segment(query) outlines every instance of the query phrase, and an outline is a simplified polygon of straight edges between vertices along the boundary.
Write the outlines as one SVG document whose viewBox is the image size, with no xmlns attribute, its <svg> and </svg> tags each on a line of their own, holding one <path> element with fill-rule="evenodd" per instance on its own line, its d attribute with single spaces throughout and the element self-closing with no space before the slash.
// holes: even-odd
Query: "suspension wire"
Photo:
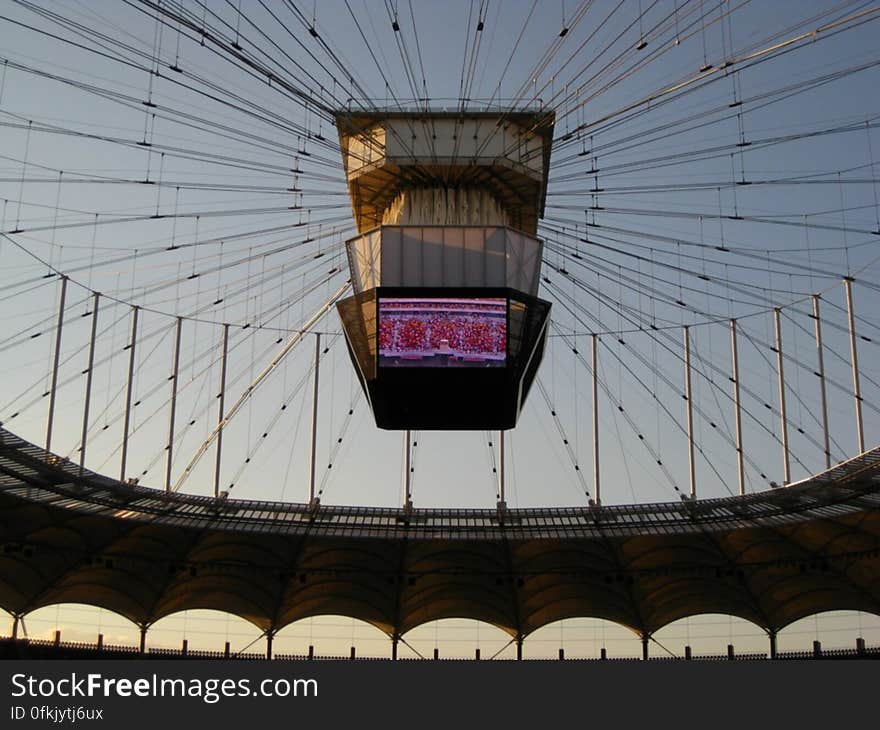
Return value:
<svg viewBox="0 0 880 730">
<path fill-rule="evenodd" d="M 880 8 L 869 8 L 811 30 L 759 49 L 744 53 L 740 56 L 731 56 L 728 60 L 727 67 L 737 65 L 740 69 L 748 68 L 797 50 L 804 45 L 816 43 L 833 36 L 849 27 L 856 27 L 875 18 L 869 17 L 880 12 Z M 693 76 L 686 77 L 680 81 L 648 93 L 639 100 L 625 105 L 575 129 L 578 132 L 595 131 L 602 125 L 628 113 L 649 105 L 653 107 L 666 97 L 678 100 L 680 92 L 699 87 L 702 84 L 716 82 L 725 77 L 716 69 L 708 74 L 704 72 Z M 579 103 L 584 106 L 594 100 L 589 96 Z"/>
<path fill-rule="evenodd" d="M 637 375 L 628 363 L 617 353 L 612 350 L 612 354 L 620 365 L 619 373 L 627 372 L 645 390 L 652 395 L 658 406 L 669 418 L 682 433 L 686 435 L 685 429 L 673 415 L 666 404 L 660 401 L 652 391 L 649 384 Z M 732 491 L 727 487 L 724 479 L 713 463 L 708 459 L 701 446 L 697 445 L 698 451 L 705 459 L 709 467 L 718 478 L 719 482 L 724 485 L 732 495 Z M 618 338 L 618 344 L 626 347 L 629 352 L 637 357 L 643 364 L 649 365 L 647 358 L 633 348 L 628 346 L 625 340 Z M 672 390 L 679 391 L 678 385 L 665 376 L 660 376 Z M 572 345 L 572 349 L 585 368 L 591 370 L 585 359 L 581 357 L 578 350 Z M 694 410 L 706 420 L 712 422 L 699 405 L 695 405 Z M 644 440 L 644 434 L 636 428 L 636 434 L 640 440 Z M 622 400 L 618 399 L 617 403 L 620 411 L 623 412 Z M 659 464 L 659 457 L 656 458 Z"/>
<path fill-rule="evenodd" d="M 573 307 L 575 298 L 580 296 L 580 293 L 587 290 L 583 288 L 587 280 L 586 274 L 605 275 L 618 284 L 619 291 L 612 296 L 612 312 L 618 315 L 617 332 L 624 332 L 624 326 L 623 321 L 633 321 L 633 331 L 648 329 L 655 330 L 663 326 L 664 321 L 669 321 L 671 326 L 677 324 L 675 318 L 664 320 L 664 316 L 656 317 L 653 310 L 650 319 L 644 314 L 641 296 L 647 296 L 653 308 L 658 303 L 663 307 L 669 308 L 674 307 L 675 303 L 664 291 L 663 287 L 662 268 L 671 271 L 677 271 L 688 280 L 692 280 L 697 286 L 685 286 L 682 290 L 688 294 L 680 295 L 679 299 L 693 299 L 693 303 L 689 302 L 687 306 L 682 305 L 681 309 L 673 310 L 689 317 L 696 317 L 700 316 L 710 318 L 715 316 L 715 309 L 725 305 L 729 308 L 727 314 L 731 315 L 729 309 L 732 303 L 762 307 L 766 312 L 766 306 L 778 303 L 774 301 L 777 297 L 781 299 L 789 295 L 800 298 L 805 292 L 794 291 L 796 286 L 791 282 L 793 277 L 813 277 L 816 272 L 814 265 L 802 266 L 797 259 L 793 260 L 787 260 L 788 251 L 780 249 L 772 265 L 764 268 L 769 269 L 776 274 L 787 274 L 789 278 L 789 288 L 787 292 L 777 288 L 768 293 L 763 287 L 758 287 L 747 280 L 747 271 L 761 268 L 757 266 L 750 266 L 743 263 L 751 259 L 756 261 L 763 258 L 760 252 L 743 248 L 739 251 L 722 240 L 721 246 L 724 250 L 721 256 L 711 255 L 708 262 L 711 267 L 724 265 L 726 272 L 729 265 L 733 271 L 738 265 L 743 273 L 740 281 L 730 279 L 726 277 L 724 281 L 714 275 L 711 269 L 707 274 L 706 263 L 706 254 L 712 251 L 714 247 L 710 244 L 700 244 L 700 248 L 696 249 L 700 254 L 702 266 L 698 267 L 690 267 L 686 264 L 682 266 L 680 258 L 677 266 L 670 263 L 672 259 L 668 253 L 660 253 L 660 248 L 656 249 L 641 241 L 659 241 L 659 238 L 649 239 L 648 232 L 644 232 L 630 229 L 626 231 L 610 229 L 604 226 L 590 225 L 585 219 L 583 223 L 585 230 L 590 226 L 590 235 L 593 239 L 587 242 L 596 248 L 591 248 L 587 251 L 582 263 L 578 263 L 574 273 L 570 274 L 566 269 L 564 261 L 575 257 L 571 254 L 573 249 L 578 254 L 577 258 L 581 259 L 579 250 L 575 248 L 578 244 L 577 233 L 573 235 L 565 228 L 571 225 L 566 219 L 566 213 L 564 208 L 559 208 L 558 217 L 544 221 L 543 230 L 548 230 L 555 234 L 555 240 L 547 247 L 547 251 L 558 256 L 559 260 L 554 270 L 551 266 L 551 271 L 556 270 L 556 273 L 569 278 L 572 282 L 572 293 L 564 298 L 553 289 L 554 295 L 558 302 L 563 301 Z M 615 159 L 613 167 L 603 167 L 603 175 L 607 174 L 609 178 L 615 175 L 633 174 L 639 171 L 659 170 L 668 164 L 680 165 L 690 161 L 701 159 L 711 159 L 707 157 L 700 157 L 700 154 L 709 154 L 691 151 L 687 154 L 674 159 L 664 160 L 651 159 L 640 161 L 642 165 L 636 164 L 619 163 Z M 805 176 L 801 180 L 799 176 L 765 180 L 753 179 L 749 180 L 750 184 L 770 186 L 805 184 L 826 185 L 833 181 L 823 179 L 823 173 L 811 176 Z M 682 215 L 678 215 L 675 211 L 652 211 L 647 209 L 640 211 L 636 208 L 602 208 L 601 210 L 611 215 L 641 215 L 657 217 L 670 213 L 675 217 L 687 218 L 704 217 L 708 220 L 713 219 L 710 216 L 695 212 L 684 216 L 685 211 L 681 211 Z M 840 171 L 837 172 L 837 178 L 836 182 L 840 185 L 847 184 L 862 185 L 871 184 L 874 191 L 875 202 L 874 207 L 876 214 L 876 182 L 874 178 L 873 157 L 872 151 L 868 150 L 871 158 L 870 167 L 868 165 L 860 166 L 870 171 L 869 177 L 862 179 L 840 179 Z M 700 367 L 704 367 L 715 401 L 718 406 L 717 387 L 714 382 L 712 373 L 717 370 L 713 361 L 714 359 L 710 348 L 709 353 L 705 355 L 697 354 L 695 359 L 706 364 Z M 466 57 L 469 69 L 466 77 L 463 65 L 462 82 L 466 82 L 462 88 L 469 88 L 473 81 L 473 74 L 479 47 L 476 38 L 473 46 L 465 45 L 469 50 L 470 58 Z M 577 107 L 586 103 L 586 97 L 582 90 L 568 91 L 569 83 L 565 83 L 561 98 L 566 99 L 571 95 L 574 100 L 573 105 L 576 109 L 570 110 L 566 109 L 563 118 L 580 113 Z M 657 255 L 667 257 L 656 262 L 652 260 L 652 274 L 648 274 L 642 271 L 642 261 L 654 257 L 642 257 L 634 252 L 642 250 L 649 251 L 653 254 L 657 250 Z M 259 278 L 261 293 L 273 292 L 271 288 L 264 288 L 270 284 L 271 278 L 274 274 L 273 267 L 263 266 Z M 575 188 L 573 184 L 567 189 L 559 188 L 558 184 L 567 182 L 561 178 L 554 177 L 554 183 L 557 187 L 550 195 L 576 195 L 585 193 L 582 188 Z M 798 328 L 802 328 L 801 324 L 795 320 L 795 315 L 800 312 L 799 305 L 806 301 L 801 299 L 785 303 L 789 309 L 785 310 L 787 318 L 794 322 Z M 772 225 L 780 222 L 767 216 L 740 217 L 735 208 L 735 219 L 765 225 Z M 854 239 L 856 235 L 856 229 L 846 225 L 846 213 L 851 210 L 856 210 L 856 206 L 847 207 L 843 202 L 837 212 L 845 216 L 842 229 L 850 239 Z M 427 98 L 427 86 L 421 58 L 421 51 L 419 47 L 415 19 L 413 14 L 413 29 L 420 68 L 422 69 L 422 90 Z M 628 189 L 607 187 L 603 192 L 616 195 L 633 194 L 644 191 L 649 191 L 645 185 L 637 188 Z M 662 187 L 665 192 L 688 192 L 697 190 L 700 188 L 669 184 Z M 825 225 L 814 219 L 809 226 L 809 230 L 823 230 L 828 231 L 841 230 L 840 226 Z M 161 283 L 163 288 L 178 286 L 185 279 L 184 275 L 173 276 Z M 254 313 L 251 319 L 255 325 L 265 312 L 262 295 L 260 304 L 254 306 Z M 155 64 L 157 69 L 162 51 L 160 44 L 155 44 L 152 52 L 151 65 Z M 871 245 L 869 241 L 858 243 L 847 241 L 843 247 L 847 255 L 859 246 Z M 323 113 L 309 100 L 303 100 L 302 107 L 307 114 L 313 111 L 318 115 Z M 557 149 L 564 150 L 566 145 L 573 140 L 562 140 L 558 146 L 554 143 L 554 169 L 560 169 L 557 164 Z M 87 267 L 83 266 L 83 270 L 88 267 L 90 280 L 95 266 L 95 248 L 93 244 L 91 259 Z M 786 354 L 785 358 L 797 363 L 799 367 L 806 367 L 805 363 L 800 361 L 799 355 L 796 351 L 794 355 Z M 870 130 L 873 125 L 868 121 L 858 123 L 859 130 L 864 127 L 868 136 L 868 143 L 870 146 Z M 655 344 L 659 341 L 662 348 L 666 334 L 652 334 L 651 341 Z M 706 304 L 697 308 L 695 296 L 698 292 L 705 295 Z M 240 261 L 234 265 L 218 268 L 218 288 L 220 284 L 220 270 L 227 271 L 244 264 Z M 578 334 L 572 327 L 572 333 L 565 333 L 575 347 Z M 20 186 L 24 186 L 26 178 L 28 186 L 37 179 L 22 174 Z M 685 240 L 676 240 L 676 247 L 686 247 L 697 244 Z M 795 140 L 794 136 L 789 136 L 789 139 L 783 139 L 781 135 L 777 141 L 771 144 L 783 144 Z M 724 183 L 725 189 L 729 188 L 736 194 L 736 183 L 732 180 Z M 626 79 L 627 70 L 615 70 L 618 80 Z M 619 155 L 625 152 L 625 144 L 618 144 L 613 153 Z M 603 138 L 603 145 L 614 144 L 614 134 Z M 279 164 L 279 170 L 275 173 L 261 167 L 261 174 L 284 174 Z M 723 215 L 723 211 L 719 209 L 718 214 L 713 218 L 721 224 L 726 216 Z M 733 48 L 733 40 L 731 35 L 729 54 L 729 58 L 737 58 Z M 632 148 L 649 142 L 643 138 L 636 138 Z M 722 21 L 722 44 L 725 57 L 728 57 L 728 50 L 723 39 L 724 25 Z M 620 257 L 627 257 L 633 264 L 623 266 L 619 263 Z M 628 299 L 630 293 L 638 294 L 638 305 L 632 304 L 633 299 Z M 20 209 L 25 196 L 22 192 L 13 204 L 18 203 Z M 746 149 L 740 148 L 740 154 L 756 151 L 754 145 Z M 725 17 L 723 11 L 723 1 L 716 6 L 721 17 Z M 161 188 L 170 186 L 167 177 L 163 184 L 156 187 L 161 195 Z M 195 255 L 191 274 L 199 273 L 200 276 L 207 272 L 197 271 L 195 264 Z M 33 286 L 37 288 L 43 283 L 48 283 L 55 279 L 49 279 L 42 282 L 38 281 L 33 282 Z M 151 3 L 144 3 L 148 6 L 152 6 L 151 15 L 154 10 L 158 19 L 158 7 Z M 640 40 L 645 36 L 653 41 L 650 29 L 646 35 L 640 30 Z M 58 178 L 58 193 L 60 199 L 60 187 L 63 173 L 59 171 Z M 677 2 L 673 19 L 677 25 L 679 18 Z M 183 12 L 182 6 L 178 4 L 178 8 L 174 8 L 174 3 L 168 3 L 167 7 Z M 551 75 L 551 85 L 561 69 L 555 69 Z M 568 340 L 562 339 L 562 333 L 555 333 L 551 336 L 567 343 Z M 840 325 L 835 322 L 830 322 L 829 327 L 833 329 L 842 329 Z M 701 16 L 699 22 L 703 28 L 708 26 L 705 17 Z M 682 117 L 675 122 L 681 126 L 686 124 L 686 117 Z M 63 230 L 63 228 L 52 225 L 53 244 L 56 230 Z M 651 105 L 652 110 L 657 108 L 659 104 L 667 103 L 664 99 Z M 303 251 L 302 258 L 304 268 L 309 253 Z M 820 272 L 820 276 L 832 277 L 835 272 Z M 641 28 L 643 23 L 642 12 L 640 12 L 638 18 L 639 27 Z M 653 272 L 654 264 L 662 271 L 660 276 Z M 231 185 L 226 187 L 223 192 L 236 192 Z M 159 293 L 162 289 L 151 288 L 149 291 L 153 294 Z M 195 296 L 196 302 L 196 309 L 199 309 L 198 300 L 198 293 L 186 296 Z M 692 259 L 696 261 L 696 257 L 690 257 L 685 253 L 683 257 L 685 261 Z M 306 137 L 310 133 L 308 120 L 305 125 Z M 279 144 L 277 147 L 279 155 L 283 153 L 283 145 Z M 174 234 L 172 232 L 172 247 L 177 248 Z M 197 38 L 196 34 L 190 36 L 184 31 L 184 38 Z M 235 20 L 246 20 L 250 21 L 239 12 L 239 17 Z M 162 216 L 172 218 L 172 222 L 176 224 L 178 216 Z M 242 295 L 246 297 L 246 285 L 242 284 Z M 177 21 L 167 21 L 170 22 L 178 22 L 178 44 L 180 39 L 179 31 L 181 24 Z M 326 90 L 322 88 L 318 96 L 323 98 Z M 864 230 L 857 233 L 868 234 L 874 233 L 870 230 Z M 692 89 L 703 88 L 702 84 L 694 84 Z M 720 193 L 720 186 L 713 183 L 706 186 L 718 188 Z M 279 187 L 273 191 L 279 193 L 287 192 Z M 308 276 L 317 276 L 317 269 L 314 269 Z M 316 28 L 315 18 L 312 18 L 311 28 Z M 545 69 L 550 69 L 551 59 L 548 59 Z M 591 123 L 584 120 L 579 122 L 578 126 Z M 269 215 L 270 213 L 254 212 L 254 215 Z M 397 43 L 404 45 L 404 40 L 400 33 L 401 37 Z M 661 372 L 658 377 L 663 381 L 665 373 Z M 163 150 L 156 148 L 155 153 L 163 154 Z M 648 392 L 653 392 L 656 399 L 656 386 Z M 524 88 L 528 89 L 529 84 L 528 79 L 524 84 Z M 700 13 L 704 11 L 703 3 L 700 3 Z M 194 185 L 192 189 L 208 189 Z M 249 263 L 252 259 L 249 255 L 244 263 Z M 842 310 L 837 305 L 833 305 L 835 311 Z M 768 54 L 767 59 L 780 57 Z M 615 239 L 618 239 L 621 243 L 615 247 Z M 752 316 L 759 316 L 762 312 L 754 312 Z M 69 183 L 74 184 L 75 178 L 71 177 Z M 254 190 L 255 192 L 269 193 L 269 190 L 260 191 Z M 55 247 L 51 246 L 52 256 L 54 256 Z M 820 40 L 826 36 L 820 33 L 818 39 Z M 833 80 L 828 74 L 827 82 L 829 83 Z M 840 353 L 835 352 L 835 357 L 841 358 Z M 859 17 L 855 14 L 851 14 L 848 18 Z M 631 66 L 630 72 L 634 71 L 637 66 Z M 340 197 L 345 195 L 344 191 L 339 191 Z M 102 219 L 100 223 L 104 223 L 103 217 L 106 213 L 101 213 Z M 354 20 L 354 14 L 349 6 L 350 13 Z M 329 170 L 332 163 L 328 162 L 326 166 Z M 734 262 L 730 263 L 731 256 L 735 256 Z M 305 159 L 308 164 L 318 164 Z M 413 69 L 409 68 L 410 72 L 414 79 Z M 872 286 L 870 282 L 865 282 L 865 286 Z M 737 298 L 732 294 L 739 294 L 742 298 Z M 746 66 L 737 67 L 737 74 L 740 68 L 746 68 Z M 637 356 L 636 361 L 644 364 Z M 226 301 L 223 305 L 228 305 L 232 302 Z M 697 324 L 711 324 L 711 321 Z M 613 284 L 608 290 L 613 292 Z M 144 297 L 148 293 L 145 286 Z M 730 13 L 726 14 L 729 23 Z M 725 151 L 724 157 L 731 153 Z M 218 295 L 216 299 L 220 300 L 222 296 Z M 483 5 L 481 1 L 480 6 L 482 12 Z M 581 333 L 580 337 L 584 335 L 591 333 Z M 212 17 L 220 18 L 212 13 Z M 244 35 L 240 40 L 244 43 Z M 140 102 L 132 101 L 132 105 Z M 644 112 L 640 110 L 636 113 L 640 114 Z M 781 222 L 784 226 L 789 222 Z M 210 258 L 206 258 L 206 262 L 210 262 Z M 294 301 L 302 301 L 301 297 Z M 131 288 L 132 294 L 134 293 L 134 287 Z M 798 137 L 803 140 L 808 137 Z M 56 202 L 56 217 L 58 207 Z M 862 206 L 867 209 L 872 206 Z M 577 311 L 584 312 L 579 307 Z M 786 313 L 791 311 L 791 317 Z M 854 25 L 849 25 L 845 27 L 854 27 Z M 636 119 L 635 115 L 629 119 Z M 68 182 L 65 175 L 64 182 Z M 578 210 L 584 209 L 581 205 Z M 254 207 L 255 211 L 261 210 Z M 796 50 L 798 46 L 790 50 Z M 311 97 L 311 89 L 308 96 Z M 265 265 L 265 257 L 262 261 Z M 279 276 L 283 279 L 283 273 Z M 32 168 L 29 163 L 28 169 Z M 710 294 L 710 283 L 711 285 L 711 297 Z M 410 9 L 412 16 L 412 5 Z M 783 40 L 782 44 L 788 42 Z M 691 131 L 696 128 L 692 126 Z M 844 133 L 851 131 L 847 129 Z M 755 347 L 760 350 L 754 342 Z M 681 95 L 675 98 L 680 99 Z M 259 310 L 259 317 L 256 311 Z M 362 35 L 366 43 L 366 38 Z M 572 88 L 576 85 L 572 83 Z M 574 96 L 575 92 L 579 96 Z M 38 129 L 35 124 L 34 129 Z M 203 164 L 207 164 L 203 159 Z M 111 351 L 116 348 L 111 347 Z M 811 285 L 810 290 L 814 289 Z M 341 209 L 342 205 L 337 207 Z M 133 224 L 132 220 L 128 221 Z M 161 253 L 160 249 L 157 253 Z"/>
<path fill-rule="evenodd" d="M 647 392 L 651 392 L 650 386 L 635 374 L 631 368 L 623 359 L 618 357 L 617 359 L 621 366 L 620 372 L 625 371 L 629 372 L 636 380 Z M 648 367 L 651 367 L 648 359 L 640 353 L 627 345 L 619 336 L 618 341 L 626 346 L 630 353 L 634 355 L 637 359 Z M 680 361 L 681 357 L 676 349 L 654 337 L 654 339 L 674 357 Z M 745 386 L 741 386 L 742 391 L 757 401 L 762 403 L 764 407 L 772 410 L 772 406 L 766 403 L 761 401 L 753 391 Z M 762 427 L 770 435 L 775 437 L 772 431 L 764 426 L 757 417 L 749 409 L 745 409 L 746 415 L 750 416 L 758 426 Z M 681 431 L 682 427 L 672 415 L 665 404 L 658 402 L 658 405 L 662 408 Z M 671 379 L 661 375 L 668 386 L 677 391 L 677 387 Z M 558 303 L 565 299 L 565 293 L 560 289 L 554 290 L 558 297 Z M 712 422 L 708 416 L 701 408 L 697 408 L 698 414 L 708 422 Z M 704 362 L 701 364 L 706 365 L 722 374 L 720 367 L 714 363 L 708 363 Z M 703 371 L 698 368 L 694 371 L 708 380 L 710 379 Z M 659 335 L 665 339 L 670 337 L 669 332 L 658 332 Z M 569 335 L 559 332 L 559 336 L 566 340 Z M 593 316 L 588 310 L 584 310 L 584 314 L 593 318 Z M 569 311 L 574 317 L 579 320 L 579 316 L 571 310 Z M 718 477 L 720 482 L 725 483 L 720 474 L 716 471 Z M 746 457 L 754 468 L 758 469 L 757 465 Z M 597 319 L 597 324 L 603 329 L 603 323 Z M 587 367 L 586 362 L 581 358 L 582 364 Z M 572 302 L 572 305 L 580 307 L 576 302 Z M 795 457 L 799 464 L 803 466 L 802 462 Z M 729 394 L 724 394 L 726 398 L 730 398 Z M 559 327 L 554 328 L 559 331 Z M 714 465 L 711 465 L 714 471 Z M 606 390 L 609 395 L 611 394 Z"/>
<path fill-rule="evenodd" d="M 346 415 L 338 432 L 336 439 L 329 453 L 328 460 L 328 465 L 324 472 L 316 497 L 321 498 L 324 494 L 325 490 L 330 478 L 331 470 L 333 465 L 336 461 L 344 445 L 348 443 L 345 438 L 353 419 L 356 407 L 359 405 L 363 391 L 358 390 L 354 397 L 350 402 Z"/>
<path fill-rule="evenodd" d="M 243 404 L 249 401 L 252 393 L 276 368 L 278 363 L 282 361 L 284 357 L 302 338 L 304 332 L 300 332 L 291 337 L 275 358 L 262 371 L 225 415 L 223 420 L 212 432 L 211 436 L 205 440 L 187 466 L 175 485 L 173 491 L 177 491 L 192 469 L 210 445 L 216 435 L 229 421 Z M 346 282 L 335 292 L 328 299 L 303 329 L 308 330 L 310 326 L 318 321 L 329 309 L 350 287 L 350 282 Z"/>
<path fill-rule="evenodd" d="M 301 392 L 311 379 L 314 369 L 310 368 L 304 372 L 288 394 L 284 396 L 281 407 L 271 416 L 266 425 L 262 428 L 260 437 L 249 446 L 242 464 L 238 468 L 227 485 L 227 492 L 231 490 L 238 482 L 249 464 L 274 427 L 278 422 L 286 409 L 295 397 Z"/>
<path fill-rule="evenodd" d="M 576 455 L 563 426 L 548 392 L 541 379 L 538 377 L 537 382 L 540 391 L 547 405 L 553 419 L 554 424 L 559 434 L 581 486 L 581 490 L 587 498 L 590 494 L 590 489 L 580 469 Z"/>
<path fill-rule="evenodd" d="M 184 88 L 188 91 L 225 104 L 244 113 L 251 113 L 255 118 L 265 122 L 271 118 L 273 126 L 285 126 L 291 123 L 280 115 L 274 116 L 266 109 L 258 108 L 256 112 L 249 112 L 242 107 L 233 105 L 230 101 L 223 102 L 219 97 L 214 96 L 195 86 L 189 85 L 174 77 L 162 76 L 166 81 Z M 119 57 L 115 57 L 96 50 L 62 37 L 6 17 L 6 20 L 29 30 L 35 31 L 52 39 L 95 54 L 136 69 L 148 72 L 152 75 L 153 71 L 142 64 Z M 125 97 L 109 89 L 101 89 L 79 82 L 68 80 L 64 82 L 85 90 L 89 90 L 108 98 L 126 98 L 130 101 L 135 101 L 134 97 Z M 212 83 L 185 70 L 182 75 L 219 92 L 229 95 L 228 89 Z M 30 68 L 32 72 L 59 80 L 63 78 Z M 204 118 L 203 123 L 207 125 L 211 124 L 210 120 Z M 233 96 L 237 101 L 243 98 Z M 138 53 L 132 46 L 131 51 Z M 142 54 L 146 58 L 150 57 L 146 54 Z"/>
</svg>

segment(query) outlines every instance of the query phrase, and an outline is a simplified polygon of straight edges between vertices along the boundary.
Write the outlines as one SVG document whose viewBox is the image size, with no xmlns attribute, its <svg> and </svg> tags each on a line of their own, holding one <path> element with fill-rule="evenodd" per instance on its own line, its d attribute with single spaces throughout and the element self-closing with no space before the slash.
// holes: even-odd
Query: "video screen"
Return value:
<svg viewBox="0 0 880 730">
<path fill-rule="evenodd" d="M 505 298 L 416 298 L 380 297 L 378 302 L 379 314 L 379 367 L 504 367 L 506 363 L 507 339 L 507 303 Z"/>
</svg>

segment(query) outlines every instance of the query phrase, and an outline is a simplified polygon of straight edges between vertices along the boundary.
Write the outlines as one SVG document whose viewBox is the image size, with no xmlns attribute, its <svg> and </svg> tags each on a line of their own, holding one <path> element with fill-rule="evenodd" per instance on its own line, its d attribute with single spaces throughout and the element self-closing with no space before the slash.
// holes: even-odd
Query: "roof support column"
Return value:
<svg viewBox="0 0 880 730">
<path fill-rule="evenodd" d="M 844 280 L 847 304 L 849 336 L 850 342 L 853 385 L 858 445 L 858 453 L 864 453 L 865 449 L 862 414 L 859 371 L 857 349 L 857 343 L 854 320 L 854 308 L 852 294 L 852 277 L 846 276 Z"/>
<path fill-rule="evenodd" d="M 778 389 L 779 395 L 781 437 L 783 452 L 783 485 L 789 484 L 791 480 L 788 437 L 788 427 L 786 405 L 786 393 L 783 366 L 782 335 L 781 328 L 781 309 L 777 307 L 774 311 L 775 347 L 777 358 Z"/>
<path fill-rule="evenodd" d="M 599 436 L 598 397 L 598 336 L 594 333 L 591 337 L 592 388 L 592 414 L 593 436 L 593 501 L 596 506 L 601 505 L 600 494 Z"/>
<path fill-rule="evenodd" d="M 90 406 L 93 377 L 94 365 L 95 348 L 97 333 L 97 325 L 100 294 L 96 291 L 93 296 L 93 304 L 90 343 L 89 342 L 87 373 L 84 403 L 84 408 L 80 449 L 80 473 L 82 474 L 85 464 Z"/>
<path fill-rule="evenodd" d="M 650 634 L 646 633 L 641 634 L 642 652 L 642 660 L 647 661 L 649 657 L 648 645 L 650 638 Z"/>
<path fill-rule="evenodd" d="M 60 298 L 57 321 L 52 376 L 51 381 L 46 443 L 46 451 L 51 451 L 51 445 L 57 387 L 58 373 L 60 364 L 61 346 L 67 284 L 68 280 L 67 276 L 62 276 Z"/>
<path fill-rule="evenodd" d="M 177 401 L 181 337 L 183 318 L 177 316 L 172 375 L 170 378 L 172 382 L 172 389 L 170 407 L 169 427 L 167 449 L 166 473 L 165 478 L 165 491 L 170 493 L 172 484 L 171 480 L 176 409 Z"/>
<path fill-rule="evenodd" d="M 129 363 L 123 424 L 120 471 L 120 481 L 125 481 L 126 473 L 129 431 L 131 412 L 136 357 L 135 352 L 137 340 L 138 314 L 139 309 L 135 304 L 132 308 L 131 335 L 128 347 L 129 351 Z"/>
<path fill-rule="evenodd" d="M 140 625 L 139 654 L 146 654 L 146 637 L 148 629 L 148 624 L 144 623 Z"/>
<path fill-rule="evenodd" d="M 412 469 L 412 451 L 411 430 L 407 429 L 404 433 L 404 510 L 408 511 L 412 509 L 412 493 L 411 489 Z"/>
<path fill-rule="evenodd" d="M 524 636 L 521 634 L 517 634 L 516 638 L 517 656 L 517 660 L 523 660 L 523 648 Z"/>
<path fill-rule="evenodd" d="M 824 361 L 824 351 L 822 337 L 819 302 L 821 297 L 815 293 L 812 297 L 813 307 L 813 314 L 817 352 L 817 375 L 819 379 L 821 402 L 824 443 L 825 462 L 827 470 L 831 468 L 831 458 L 827 400 Z"/>
<path fill-rule="evenodd" d="M 274 629 L 270 628 L 266 630 L 266 659 L 270 661 L 273 657 L 273 641 L 275 633 L 276 633 Z"/>
<path fill-rule="evenodd" d="M 309 505 L 313 508 L 317 506 L 318 502 L 315 491 L 316 471 L 316 440 L 318 409 L 319 375 L 320 347 L 320 332 L 315 332 L 314 376 L 312 420 L 310 455 L 309 486 Z"/>
<path fill-rule="evenodd" d="M 742 430 L 739 369 L 737 339 L 737 324 L 736 319 L 730 319 L 733 394 L 735 414 L 735 422 L 736 444 L 739 490 L 740 495 L 745 495 L 745 475 Z"/>
<path fill-rule="evenodd" d="M 499 500 L 497 503 L 497 509 L 503 512 L 506 508 L 505 485 L 505 434 L 504 430 L 499 430 L 498 434 L 499 444 L 499 457 L 498 476 Z"/>
<path fill-rule="evenodd" d="M 683 327 L 683 336 L 685 367 L 685 398 L 687 405 L 688 462 L 689 484 L 689 495 L 691 499 L 696 499 L 695 464 L 694 445 L 693 410 L 692 400 L 690 346 L 689 326 Z"/>
<path fill-rule="evenodd" d="M 777 659 L 777 631 L 774 629 L 770 629 L 767 631 L 769 640 L 770 648 L 770 659 Z"/>
<path fill-rule="evenodd" d="M 227 370 L 229 327 L 229 323 L 223 324 L 222 346 L 220 388 L 218 395 L 219 404 L 218 411 L 218 428 L 214 480 L 214 497 L 218 499 L 220 491 L 220 482 L 222 451 L 222 430 L 224 414 Z"/>
</svg>

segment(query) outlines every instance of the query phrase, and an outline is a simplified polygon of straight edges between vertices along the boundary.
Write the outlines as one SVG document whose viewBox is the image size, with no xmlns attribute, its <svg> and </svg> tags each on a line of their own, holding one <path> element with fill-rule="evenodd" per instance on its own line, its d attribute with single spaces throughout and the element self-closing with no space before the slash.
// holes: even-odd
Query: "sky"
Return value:
<svg viewBox="0 0 880 730">
<path fill-rule="evenodd" d="M 94 293 L 100 293 L 86 464 L 118 477 L 132 305 L 140 307 L 133 412 L 126 476 L 161 489 L 165 480 L 175 326 L 182 322 L 172 483 L 215 425 L 223 324 L 231 325 L 227 406 L 348 277 L 344 241 L 355 235 L 331 110 L 374 106 L 457 105 L 543 106 L 557 113 L 546 206 L 539 232 L 546 248 L 541 296 L 554 303 L 545 360 L 516 429 L 507 434 L 506 500 L 510 507 L 583 505 L 594 491 L 590 335 L 599 333 L 601 490 L 603 503 L 670 501 L 689 491 L 682 328 L 689 325 L 692 360 L 696 492 L 701 497 L 729 496 L 738 492 L 729 321 L 738 319 L 746 492 L 784 483 L 773 313 L 780 308 L 792 482 L 825 466 L 811 294 L 820 294 L 832 462 L 858 453 L 843 276 L 853 277 L 865 446 L 876 445 L 878 432 L 877 201 L 877 9 L 868 2 L 544 2 L 182 2 L 161 2 L 165 16 L 147 2 L 5 2 L 0 9 L 0 171 L 2 308 L 0 312 L 0 422 L 35 443 L 45 444 L 50 376 L 60 292 L 59 274 L 69 275 L 52 450 L 78 459 Z M 317 433 L 317 483 L 324 503 L 395 506 L 403 501 L 403 436 L 375 428 L 332 312 L 312 329 L 323 333 Z M 221 486 L 237 498 L 306 501 L 314 338 L 309 333 L 249 400 L 225 431 Z M 483 432 L 413 433 L 412 499 L 417 507 L 493 507 L 497 499 L 498 436 Z M 214 451 L 210 448 L 179 489 L 203 495 L 212 491 Z"/>
</svg>

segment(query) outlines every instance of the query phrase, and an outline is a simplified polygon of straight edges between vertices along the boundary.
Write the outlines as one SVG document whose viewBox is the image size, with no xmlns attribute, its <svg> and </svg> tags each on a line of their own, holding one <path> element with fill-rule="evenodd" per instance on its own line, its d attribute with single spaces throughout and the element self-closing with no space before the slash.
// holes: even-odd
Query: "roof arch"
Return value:
<svg viewBox="0 0 880 730">
<path fill-rule="evenodd" d="M 240 616 L 263 630 L 275 630 L 308 616 L 343 614 L 368 622 L 389 635 L 400 635 L 436 618 L 466 617 L 497 626 L 512 636 L 527 635 L 561 618 L 601 617 L 649 634 L 679 618 L 710 612 L 740 616 L 772 631 L 817 612 L 846 608 L 880 612 L 880 447 L 796 485 L 745 496 L 677 503 L 549 509 L 498 510 L 399 509 L 249 502 L 164 493 L 119 482 L 76 467 L 0 428 L 0 605 L 14 614 L 57 602 L 83 602 L 111 610 L 143 626 L 183 609 L 214 609 Z"/>
</svg>

